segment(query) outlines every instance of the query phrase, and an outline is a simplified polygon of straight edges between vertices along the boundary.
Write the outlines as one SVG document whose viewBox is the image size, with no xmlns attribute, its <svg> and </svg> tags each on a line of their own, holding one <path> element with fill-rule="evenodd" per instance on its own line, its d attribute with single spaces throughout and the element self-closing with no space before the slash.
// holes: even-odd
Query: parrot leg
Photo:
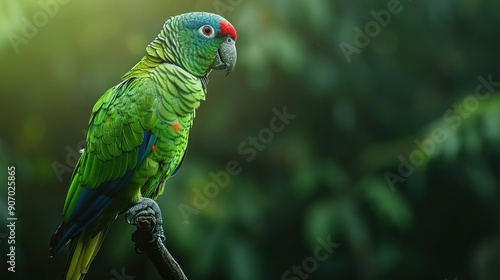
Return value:
<svg viewBox="0 0 500 280">
<path fill-rule="evenodd" d="M 156 220 L 156 225 L 152 235 L 156 238 L 152 242 L 160 239 L 162 243 L 165 240 L 161 211 L 157 203 L 153 199 L 141 197 L 137 203 L 130 208 L 125 212 L 125 218 L 126 222 L 132 225 L 136 225 L 137 219 L 141 217 L 154 217 Z"/>
</svg>

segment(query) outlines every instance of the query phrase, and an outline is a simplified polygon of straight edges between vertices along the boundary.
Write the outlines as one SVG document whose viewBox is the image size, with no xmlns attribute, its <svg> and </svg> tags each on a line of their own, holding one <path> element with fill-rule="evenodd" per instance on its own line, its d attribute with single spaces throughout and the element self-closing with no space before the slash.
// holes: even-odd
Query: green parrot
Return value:
<svg viewBox="0 0 500 280">
<path fill-rule="evenodd" d="M 123 76 L 120 83 L 106 91 L 92 109 L 86 141 L 86 146 L 73 172 L 63 209 L 63 221 L 51 238 L 49 255 L 53 256 L 61 247 L 70 242 L 69 253 L 64 275 L 65 279 L 83 279 L 102 243 L 108 226 L 117 216 L 134 208 L 139 212 L 141 202 L 159 211 L 154 200 L 163 193 L 165 182 L 178 171 L 185 155 L 189 131 L 193 123 L 196 109 L 207 93 L 208 76 L 212 69 L 225 70 L 226 76 L 233 71 L 237 59 L 235 43 L 237 36 L 235 28 L 225 19 L 219 15 L 203 12 L 193 12 L 172 17 L 165 22 L 160 33 L 146 48 L 146 55 L 128 72 Z M 164 239 L 160 219 L 156 235 Z M 133 223 L 133 218 L 127 218 L 128 222 Z"/>
</svg>

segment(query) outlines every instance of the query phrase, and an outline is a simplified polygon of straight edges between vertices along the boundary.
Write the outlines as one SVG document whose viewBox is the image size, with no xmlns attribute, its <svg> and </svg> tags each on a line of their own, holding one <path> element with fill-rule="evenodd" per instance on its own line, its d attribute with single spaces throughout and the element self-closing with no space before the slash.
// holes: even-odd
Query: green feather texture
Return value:
<svg viewBox="0 0 500 280">
<path fill-rule="evenodd" d="M 237 57 L 225 57 L 220 51 L 222 44 L 235 49 L 236 31 L 225 19 L 218 15 L 201 12 L 195 12 L 173 17 L 166 21 L 160 33 L 146 48 L 146 55 L 128 72 L 122 77 L 122 82 L 106 91 L 96 103 L 91 112 L 85 148 L 73 173 L 63 209 L 63 221 L 51 239 L 50 254 L 54 253 L 67 243 L 71 243 L 65 274 L 66 279 L 83 279 L 104 238 L 105 232 L 110 222 L 136 202 L 142 197 L 156 198 L 163 193 L 164 185 L 181 164 L 187 147 L 189 131 L 193 124 L 195 110 L 205 98 L 207 77 L 212 69 L 233 68 Z"/>
</svg>

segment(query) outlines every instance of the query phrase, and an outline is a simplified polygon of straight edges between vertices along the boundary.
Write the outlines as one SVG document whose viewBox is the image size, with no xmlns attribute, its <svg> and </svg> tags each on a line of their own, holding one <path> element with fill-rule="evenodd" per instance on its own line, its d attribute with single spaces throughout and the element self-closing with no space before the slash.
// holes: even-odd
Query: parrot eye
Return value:
<svg viewBox="0 0 500 280">
<path fill-rule="evenodd" d="M 214 32 L 213 28 L 209 25 L 205 25 L 201 27 L 200 26 L 199 32 L 206 37 L 211 38 L 214 36 Z"/>
</svg>

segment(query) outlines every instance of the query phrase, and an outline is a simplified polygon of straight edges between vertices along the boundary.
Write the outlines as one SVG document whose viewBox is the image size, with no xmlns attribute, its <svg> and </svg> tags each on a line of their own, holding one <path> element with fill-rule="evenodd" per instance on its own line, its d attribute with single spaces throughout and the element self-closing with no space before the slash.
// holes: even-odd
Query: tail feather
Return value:
<svg viewBox="0 0 500 280">
<path fill-rule="evenodd" d="M 96 255 L 100 248 L 105 236 L 108 227 L 106 227 L 102 230 L 90 240 L 87 240 L 85 232 L 87 231 L 84 230 L 72 239 L 70 245 L 68 258 L 63 279 L 68 280 L 80 280 L 84 278 L 89 268 L 92 261 Z"/>
</svg>

